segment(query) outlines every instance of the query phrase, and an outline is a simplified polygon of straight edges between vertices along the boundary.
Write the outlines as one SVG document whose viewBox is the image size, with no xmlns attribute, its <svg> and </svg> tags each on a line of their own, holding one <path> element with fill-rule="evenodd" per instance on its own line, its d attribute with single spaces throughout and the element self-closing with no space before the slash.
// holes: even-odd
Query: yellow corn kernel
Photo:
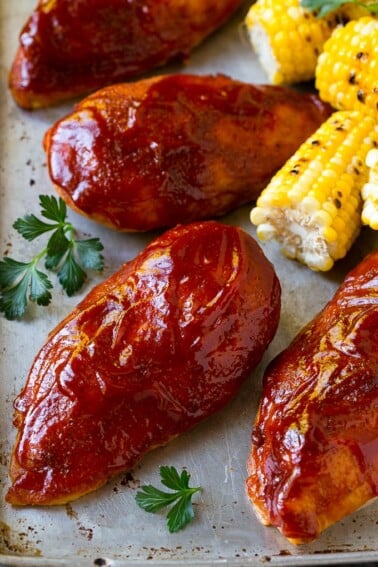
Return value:
<svg viewBox="0 0 378 567">
<path fill-rule="evenodd" d="M 319 19 L 314 13 L 300 6 L 300 0 L 257 0 L 248 11 L 244 22 L 248 38 L 271 84 L 292 84 L 310 80 L 314 78 L 318 56 L 322 51 L 324 43 L 330 36 L 333 29 L 339 25 L 343 25 L 352 18 L 360 17 L 368 13 L 365 8 L 351 4 L 345 4 L 325 17 Z"/>
<path fill-rule="evenodd" d="M 298 260 L 314 270 L 325 271 L 331 269 L 335 261 L 345 256 L 360 231 L 362 202 L 361 189 L 368 179 L 368 167 L 365 162 L 369 150 L 378 145 L 378 125 L 371 115 L 354 111 L 340 111 L 334 113 L 298 150 L 286 163 L 262 192 L 251 212 L 251 222 L 257 226 L 257 235 L 261 240 L 275 239 L 280 243 L 282 252 L 289 257 Z M 287 198 L 281 198 L 285 192 Z M 278 200 L 276 194 L 282 195 Z"/>
<path fill-rule="evenodd" d="M 355 110 L 371 112 L 376 116 L 378 111 L 378 20 L 372 17 L 364 17 L 354 21 L 350 21 L 345 27 L 340 27 L 334 30 L 331 36 L 326 42 L 322 53 L 319 57 L 315 72 L 316 87 L 322 100 L 330 103 L 337 110 Z"/>
<path fill-rule="evenodd" d="M 363 202 L 362 215 L 361 215 L 363 224 L 367 225 L 376 230 L 378 230 L 378 149 L 376 148 L 369 151 L 366 157 L 366 164 L 369 170 L 369 175 L 368 182 L 363 186 L 361 191 Z"/>
</svg>

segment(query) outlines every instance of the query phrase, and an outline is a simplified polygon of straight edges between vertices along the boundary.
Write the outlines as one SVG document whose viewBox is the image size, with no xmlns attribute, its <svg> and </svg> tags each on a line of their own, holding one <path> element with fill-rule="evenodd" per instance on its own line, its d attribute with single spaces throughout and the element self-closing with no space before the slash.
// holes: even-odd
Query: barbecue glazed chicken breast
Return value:
<svg viewBox="0 0 378 567">
<path fill-rule="evenodd" d="M 333 298 L 318 316 L 301 331 L 289 347 L 270 364 L 264 377 L 263 396 L 252 434 L 252 446 L 248 464 L 247 490 L 257 514 L 263 524 L 276 526 L 291 542 L 298 544 L 313 540 L 326 528 L 375 498 L 378 492 L 378 251 L 369 256 L 349 274 Z"/>
<path fill-rule="evenodd" d="M 307 137 L 312 134 L 330 113 L 330 107 L 313 94 L 303 94 L 279 87 L 246 84 L 223 76 L 170 75 L 105 88 L 93 94 L 78 104 L 73 112 L 56 122 L 47 132 L 44 141 L 50 178 L 60 196 L 77 212 L 117 230 L 134 230 L 141 231 L 171 227 L 179 223 L 218 217 L 256 198 L 272 176 Z"/>
<path fill-rule="evenodd" d="M 238 228 L 210 221 L 177 227 L 155 239 L 146 249 L 107 280 L 97 286 L 50 335 L 34 361 L 25 386 L 15 402 L 15 423 L 18 433 L 11 460 L 10 473 L 12 484 L 7 496 L 8 502 L 17 505 L 39 505 L 62 504 L 94 490 L 118 473 L 132 468 L 147 451 L 164 444 L 224 407 L 234 396 L 260 360 L 276 331 L 280 313 L 280 285 L 273 268 L 253 238 Z"/>
<path fill-rule="evenodd" d="M 19 47 L 10 71 L 9 82 L 11 93 L 18 104 L 28 110 L 56 104 L 66 99 L 87 93 L 109 84 L 127 80 L 174 60 L 181 60 L 187 57 L 192 49 L 218 28 L 224 24 L 242 3 L 242 0 L 41 0 L 24 26 L 19 37 Z"/>
</svg>

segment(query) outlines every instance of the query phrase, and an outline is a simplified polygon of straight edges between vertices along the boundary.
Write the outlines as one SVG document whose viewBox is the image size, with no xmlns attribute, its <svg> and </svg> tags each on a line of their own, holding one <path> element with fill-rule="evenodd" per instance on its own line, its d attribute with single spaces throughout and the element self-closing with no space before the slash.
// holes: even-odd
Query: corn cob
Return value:
<svg viewBox="0 0 378 567">
<path fill-rule="evenodd" d="M 282 252 L 289 258 L 295 258 L 314 270 L 326 271 L 332 268 L 335 261 L 345 256 L 360 231 L 362 202 L 361 189 L 368 177 L 368 170 L 365 160 L 368 152 L 378 141 L 378 126 L 371 115 L 354 111 L 339 112 L 334 113 L 298 150 L 272 179 L 268 186 L 264 189 L 251 212 L 251 222 L 257 226 L 257 236 L 262 240 L 276 239 L 281 245 Z"/>
<path fill-rule="evenodd" d="M 349 22 L 345 27 L 335 29 L 325 44 L 323 53 L 319 57 L 315 72 L 316 84 L 320 97 L 331 104 L 337 110 L 349 110 L 372 111 L 377 117 L 378 107 L 378 20 L 371 17 L 365 17 L 358 20 Z"/>
<path fill-rule="evenodd" d="M 244 22 L 248 38 L 252 45 L 263 68 L 272 84 L 292 84 L 310 80 L 314 78 L 317 60 L 325 42 L 330 36 L 336 26 L 368 13 L 365 8 L 354 4 L 346 4 L 322 18 L 318 18 L 310 10 L 300 7 L 300 0 L 257 0 L 248 11 Z"/>
<path fill-rule="evenodd" d="M 366 157 L 366 164 L 369 169 L 369 178 L 367 183 L 363 186 L 362 191 L 363 206 L 362 211 L 362 222 L 375 230 L 378 230 L 378 149 L 370 149 Z"/>
</svg>

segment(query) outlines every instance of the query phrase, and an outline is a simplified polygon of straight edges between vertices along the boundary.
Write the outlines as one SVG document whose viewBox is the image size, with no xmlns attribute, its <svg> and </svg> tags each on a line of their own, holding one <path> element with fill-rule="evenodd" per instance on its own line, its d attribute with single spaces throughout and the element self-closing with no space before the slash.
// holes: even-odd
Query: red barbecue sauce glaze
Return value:
<svg viewBox="0 0 378 567">
<path fill-rule="evenodd" d="M 24 108 L 36 108 L 55 104 L 61 101 L 108 85 L 134 78 L 168 62 L 175 60 L 181 61 L 187 57 L 193 48 L 227 21 L 242 4 L 242 0 L 69 0 L 57 0 L 49 2 L 41 0 L 20 32 L 19 45 L 10 73 L 9 81 L 11 91 L 16 101 Z"/>
<path fill-rule="evenodd" d="M 149 230 L 222 215 L 256 198 L 275 173 L 307 137 L 311 135 L 330 113 L 330 107 L 313 94 L 299 93 L 284 87 L 251 85 L 222 76 L 172 75 L 139 82 L 132 85 L 122 84 L 102 89 L 80 103 L 75 111 L 53 125 L 44 138 L 50 177 L 57 190 L 70 206 L 83 214 L 119 230 Z"/>
<path fill-rule="evenodd" d="M 316 539 L 325 528 L 349 514 L 378 495 L 378 352 L 377 348 L 378 324 L 378 253 L 374 252 L 362 261 L 346 278 L 334 297 L 316 317 L 299 333 L 290 346 L 270 364 L 264 378 L 263 397 L 252 435 L 252 447 L 248 465 L 249 477 L 247 481 L 248 493 L 262 522 L 277 526 L 287 538 L 297 544 Z"/>
<path fill-rule="evenodd" d="M 98 285 L 51 334 L 34 361 L 26 384 L 15 403 L 15 424 L 18 429 L 18 437 L 13 452 L 10 473 L 13 482 L 6 499 L 13 504 L 58 504 L 72 500 L 102 485 L 111 477 L 134 466 L 146 452 L 167 442 L 225 406 L 234 396 L 261 358 L 276 331 L 280 310 L 280 286 L 273 268 L 255 241 L 241 229 L 210 221 L 177 227 L 156 239 L 134 259 L 103 283 Z"/>
</svg>

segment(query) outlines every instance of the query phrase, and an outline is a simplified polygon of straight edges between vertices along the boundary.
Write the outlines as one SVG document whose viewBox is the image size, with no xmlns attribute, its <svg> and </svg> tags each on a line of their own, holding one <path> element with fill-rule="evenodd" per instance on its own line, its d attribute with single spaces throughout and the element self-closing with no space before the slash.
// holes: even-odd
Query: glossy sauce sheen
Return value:
<svg viewBox="0 0 378 567">
<path fill-rule="evenodd" d="M 272 176 L 307 137 L 312 134 L 330 113 L 330 107 L 311 94 L 302 94 L 281 87 L 246 84 L 223 76 L 172 75 L 139 82 L 108 87 L 92 95 L 79 104 L 74 112 L 53 125 L 44 138 L 51 180 L 64 200 L 79 213 L 119 230 L 148 230 L 222 215 L 256 198 Z"/>
<path fill-rule="evenodd" d="M 26 23 L 20 35 L 20 45 L 10 72 L 10 89 L 17 103 L 26 108 L 36 108 L 58 103 L 62 100 L 94 90 L 109 84 L 127 80 L 175 59 L 184 59 L 197 44 L 227 21 L 232 14 L 242 4 L 242 0 L 41 0 Z"/>
<path fill-rule="evenodd" d="M 116 474 L 134 466 L 147 451 L 168 441 L 224 407 L 233 397 L 259 361 L 275 333 L 280 315 L 280 286 L 272 266 L 252 237 L 240 229 L 209 221 L 175 228 L 156 239 L 132 261 L 125 265 L 109 279 L 95 288 L 51 334 L 34 361 L 25 387 L 15 402 L 15 424 L 18 429 L 18 437 L 13 451 L 10 472 L 12 484 L 6 499 L 13 504 L 61 504 L 94 490 Z"/>
<path fill-rule="evenodd" d="M 262 523 L 277 526 L 287 538 L 297 544 L 316 538 L 325 528 L 349 514 L 378 495 L 378 253 L 373 253 L 349 274 L 335 296 L 322 311 L 270 365 L 264 378 L 263 397 L 252 435 L 252 449 L 248 464 L 249 477 L 247 481 L 248 492 Z"/>
</svg>

